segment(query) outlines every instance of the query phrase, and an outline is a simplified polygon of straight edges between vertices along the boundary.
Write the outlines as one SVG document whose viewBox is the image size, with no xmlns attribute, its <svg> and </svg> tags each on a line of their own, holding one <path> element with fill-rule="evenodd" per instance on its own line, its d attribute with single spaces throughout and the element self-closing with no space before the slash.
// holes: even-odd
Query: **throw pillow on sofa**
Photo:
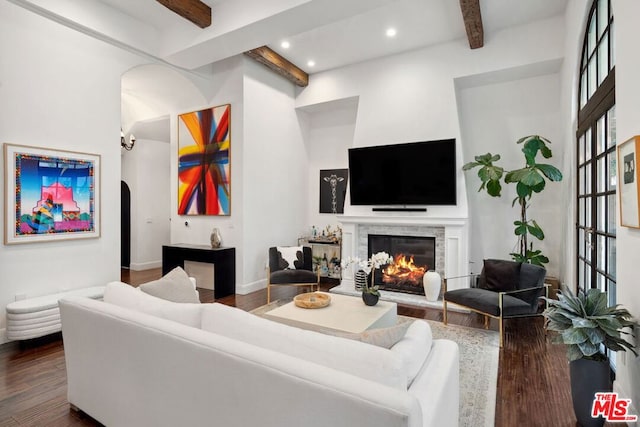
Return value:
<svg viewBox="0 0 640 427">
<path fill-rule="evenodd" d="M 409 319 L 399 316 L 397 325 L 386 328 L 378 328 L 365 331 L 359 334 L 345 333 L 335 332 L 330 334 L 332 335 L 355 340 L 389 349 L 402 358 L 407 375 L 407 383 L 409 388 L 422 368 L 430 352 L 433 340 L 430 326 L 426 321 L 418 319 Z"/>
<path fill-rule="evenodd" d="M 332 332 L 328 333 L 328 334 L 350 339 L 385 348 L 390 349 L 404 337 L 412 321 L 403 321 L 393 326 L 385 328 L 379 328 L 367 330 L 361 333 L 354 333 Z"/>
<path fill-rule="evenodd" d="M 410 386 L 415 378 L 421 370 L 431 350 L 433 342 L 432 332 L 428 323 L 418 318 L 417 320 L 406 322 L 410 324 L 403 338 L 391 348 L 392 352 L 400 356 L 404 362 L 407 373 L 407 378 L 408 386 Z"/>
<path fill-rule="evenodd" d="M 167 301 L 145 293 L 127 284 L 120 282 L 112 282 L 107 284 L 104 294 L 104 302 L 174 321 L 189 326 L 199 328 L 201 321 L 201 310 L 202 304 L 178 303 Z"/>
<path fill-rule="evenodd" d="M 194 286 L 186 272 L 180 267 L 176 267 L 160 279 L 142 284 L 139 287 L 143 292 L 165 300 L 181 303 L 200 303 L 198 293 L 194 288 Z"/>
</svg>

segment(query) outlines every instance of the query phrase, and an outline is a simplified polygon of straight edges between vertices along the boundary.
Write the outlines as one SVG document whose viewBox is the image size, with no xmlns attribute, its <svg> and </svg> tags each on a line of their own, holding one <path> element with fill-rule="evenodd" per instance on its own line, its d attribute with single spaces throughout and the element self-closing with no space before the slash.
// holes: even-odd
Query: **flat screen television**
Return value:
<svg viewBox="0 0 640 427">
<path fill-rule="evenodd" d="M 353 148 L 348 150 L 350 196 L 352 205 L 456 205 L 456 164 L 455 139 L 438 140 L 390 145 Z"/>
</svg>

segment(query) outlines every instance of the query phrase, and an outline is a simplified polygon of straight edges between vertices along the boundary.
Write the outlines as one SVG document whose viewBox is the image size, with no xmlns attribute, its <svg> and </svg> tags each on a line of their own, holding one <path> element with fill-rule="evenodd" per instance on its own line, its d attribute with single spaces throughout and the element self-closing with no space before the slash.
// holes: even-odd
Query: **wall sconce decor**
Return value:
<svg viewBox="0 0 640 427">
<path fill-rule="evenodd" d="M 121 147 L 128 151 L 132 150 L 135 144 L 136 139 L 134 135 L 130 134 L 128 144 L 125 140 L 125 135 L 121 128 Z"/>
</svg>

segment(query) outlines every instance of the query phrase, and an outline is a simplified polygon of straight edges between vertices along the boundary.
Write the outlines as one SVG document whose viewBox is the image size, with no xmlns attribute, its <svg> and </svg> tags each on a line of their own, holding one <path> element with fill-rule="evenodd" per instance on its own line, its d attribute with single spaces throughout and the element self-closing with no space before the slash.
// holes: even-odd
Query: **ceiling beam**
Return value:
<svg viewBox="0 0 640 427">
<path fill-rule="evenodd" d="M 211 8 L 206 4 L 199 0 L 156 0 L 156 1 L 182 17 L 190 21 L 201 28 L 205 28 L 210 26 L 212 21 L 211 14 Z"/>
<path fill-rule="evenodd" d="M 306 87 L 308 84 L 309 77 L 307 73 L 268 47 L 266 45 L 243 53 L 248 56 L 286 78 L 301 87 Z"/>
<path fill-rule="evenodd" d="M 462 13 L 469 44 L 471 49 L 481 48 L 484 44 L 484 34 L 481 14 L 479 0 L 460 0 L 460 5 Z"/>
</svg>

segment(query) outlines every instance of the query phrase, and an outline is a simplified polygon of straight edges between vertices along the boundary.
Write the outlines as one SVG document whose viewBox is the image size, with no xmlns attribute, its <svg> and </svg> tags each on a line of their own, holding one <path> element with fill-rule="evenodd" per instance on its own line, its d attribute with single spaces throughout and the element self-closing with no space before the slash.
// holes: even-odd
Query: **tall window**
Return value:
<svg viewBox="0 0 640 427">
<path fill-rule="evenodd" d="M 597 288 L 608 293 L 610 303 L 615 304 L 616 266 L 616 152 L 614 22 L 609 0 L 595 0 L 591 9 L 583 45 L 580 76 L 577 142 L 577 199 L 576 242 L 578 290 L 584 291 L 590 288 Z"/>
</svg>

